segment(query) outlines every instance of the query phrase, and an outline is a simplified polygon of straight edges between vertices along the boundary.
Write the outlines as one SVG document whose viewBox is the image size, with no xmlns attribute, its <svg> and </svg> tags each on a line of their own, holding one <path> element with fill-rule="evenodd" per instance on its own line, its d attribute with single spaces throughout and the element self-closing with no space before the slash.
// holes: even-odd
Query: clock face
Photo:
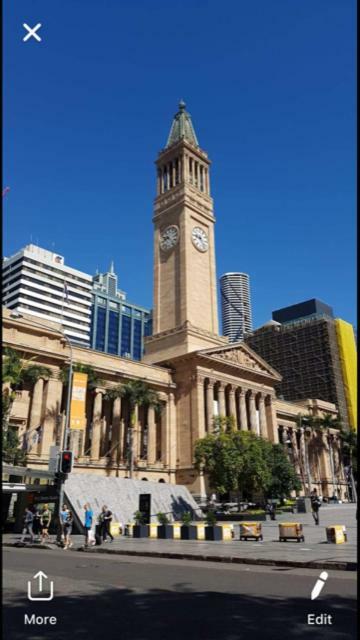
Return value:
<svg viewBox="0 0 360 640">
<path fill-rule="evenodd" d="M 165 230 L 161 232 L 159 241 L 161 249 L 164 251 L 168 251 L 176 245 L 178 241 L 179 237 L 179 231 L 178 227 L 174 225 L 169 225 Z"/>
<path fill-rule="evenodd" d="M 208 239 L 208 237 L 206 233 L 202 228 L 198 227 L 194 227 L 192 231 L 192 241 L 194 245 L 198 250 L 202 252 L 206 252 L 208 249 L 209 244 Z"/>
</svg>

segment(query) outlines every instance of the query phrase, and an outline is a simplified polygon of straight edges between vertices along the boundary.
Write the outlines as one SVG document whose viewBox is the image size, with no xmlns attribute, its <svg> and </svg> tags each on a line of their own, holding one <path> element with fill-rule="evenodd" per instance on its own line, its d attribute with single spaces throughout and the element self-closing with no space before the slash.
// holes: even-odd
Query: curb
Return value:
<svg viewBox="0 0 360 640">
<path fill-rule="evenodd" d="M 284 560 L 248 558 L 244 557 L 222 556 L 195 554 L 191 554 L 172 552 L 139 551 L 120 549 L 116 549 L 93 547 L 86 550 L 82 547 L 69 549 L 72 551 L 87 553 L 101 553 L 111 555 L 146 557 L 210 562 L 223 563 L 244 564 L 264 566 L 273 566 L 293 568 L 328 569 L 343 571 L 357 571 L 357 562 L 342 561 L 292 561 Z M 23 545 L 29 548 L 43 549 L 50 550 L 58 547 L 54 545 L 40 545 Z M 19 548 L 21 546 L 17 543 L 8 543 L 4 542 L 2 546 Z"/>
</svg>

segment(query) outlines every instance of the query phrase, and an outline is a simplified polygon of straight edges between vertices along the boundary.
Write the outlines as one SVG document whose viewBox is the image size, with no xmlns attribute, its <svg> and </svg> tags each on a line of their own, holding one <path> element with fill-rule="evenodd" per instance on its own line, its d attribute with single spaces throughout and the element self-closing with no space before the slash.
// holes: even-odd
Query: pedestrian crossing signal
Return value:
<svg viewBox="0 0 360 640">
<path fill-rule="evenodd" d="M 60 471 L 67 474 L 71 472 L 72 471 L 73 461 L 73 452 L 71 451 L 62 451 L 61 454 L 61 458 Z"/>
</svg>

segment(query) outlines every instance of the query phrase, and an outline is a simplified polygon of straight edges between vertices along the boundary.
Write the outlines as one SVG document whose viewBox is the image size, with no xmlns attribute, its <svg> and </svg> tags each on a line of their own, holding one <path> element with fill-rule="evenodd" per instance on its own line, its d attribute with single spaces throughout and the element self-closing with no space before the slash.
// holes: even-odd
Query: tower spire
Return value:
<svg viewBox="0 0 360 640">
<path fill-rule="evenodd" d="M 114 261 L 112 260 L 110 264 L 109 272 L 110 274 L 114 274 L 115 273 L 114 270 Z"/>
<path fill-rule="evenodd" d="M 183 138 L 196 147 L 199 147 L 199 145 L 191 119 L 190 114 L 186 110 L 186 105 L 184 101 L 180 99 L 179 106 L 179 111 L 175 115 L 171 127 L 166 146 L 165 148 L 168 148 Z"/>
</svg>

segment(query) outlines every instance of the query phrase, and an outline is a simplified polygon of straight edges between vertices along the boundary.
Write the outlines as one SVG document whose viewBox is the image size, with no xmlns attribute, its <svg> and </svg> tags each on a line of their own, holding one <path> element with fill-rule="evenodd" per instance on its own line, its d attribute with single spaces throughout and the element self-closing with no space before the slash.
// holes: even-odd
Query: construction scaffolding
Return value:
<svg viewBox="0 0 360 640">
<path fill-rule="evenodd" d="M 327 317 L 315 318 L 314 317 L 290 322 L 286 324 L 266 325 L 253 332 L 245 337 L 245 342 L 275 369 L 282 375 L 282 381 L 276 385 L 277 395 L 285 400 L 293 401 L 309 398 L 314 398 L 333 403 L 337 406 L 344 425 L 349 426 L 349 420 L 344 382 L 337 339 L 335 320 Z"/>
</svg>

